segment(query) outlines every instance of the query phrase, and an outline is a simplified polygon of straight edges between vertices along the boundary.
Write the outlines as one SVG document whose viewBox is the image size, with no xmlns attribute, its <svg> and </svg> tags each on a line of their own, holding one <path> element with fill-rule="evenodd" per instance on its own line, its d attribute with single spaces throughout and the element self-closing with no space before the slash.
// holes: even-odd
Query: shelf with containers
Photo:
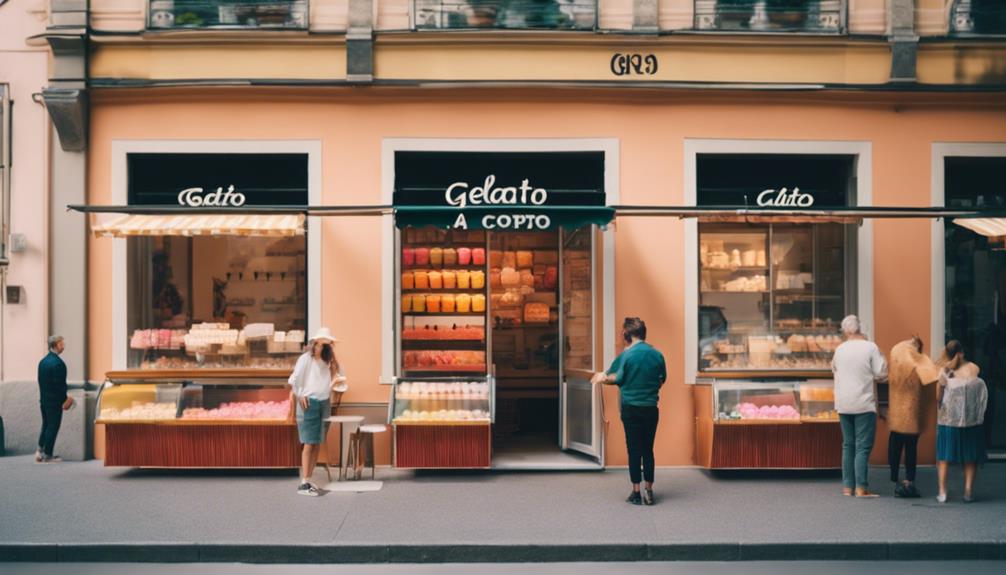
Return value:
<svg viewBox="0 0 1006 575">
<path fill-rule="evenodd" d="M 701 223 L 699 230 L 700 267 L 699 282 L 699 371 L 702 376 L 715 378 L 724 373 L 750 372 L 753 377 L 799 371 L 818 377 L 829 377 L 831 356 L 840 342 L 837 325 L 849 309 L 848 282 L 841 280 L 848 268 L 846 253 L 847 227 L 840 224 L 781 224 Z"/>
<path fill-rule="evenodd" d="M 152 373 L 133 370 L 110 372 L 99 393 L 96 409 L 96 423 L 105 429 L 105 466 L 150 467 L 191 467 L 293 468 L 299 465 L 299 446 L 287 379 L 290 371 L 245 369 L 223 370 L 177 370 Z"/>
</svg>

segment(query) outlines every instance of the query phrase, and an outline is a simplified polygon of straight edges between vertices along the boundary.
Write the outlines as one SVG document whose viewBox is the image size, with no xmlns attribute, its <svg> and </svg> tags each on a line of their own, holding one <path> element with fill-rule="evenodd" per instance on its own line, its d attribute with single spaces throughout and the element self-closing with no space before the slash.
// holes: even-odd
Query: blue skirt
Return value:
<svg viewBox="0 0 1006 575">
<path fill-rule="evenodd" d="M 936 443 L 938 460 L 953 463 L 985 463 L 988 459 L 986 449 L 984 427 L 981 425 L 963 428 L 939 425 L 937 429 L 937 439 Z"/>
</svg>

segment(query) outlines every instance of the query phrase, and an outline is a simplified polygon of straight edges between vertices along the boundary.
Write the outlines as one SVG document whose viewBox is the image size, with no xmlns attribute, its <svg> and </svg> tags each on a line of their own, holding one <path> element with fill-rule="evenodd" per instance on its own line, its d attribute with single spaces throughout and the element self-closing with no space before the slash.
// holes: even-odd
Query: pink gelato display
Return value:
<svg viewBox="0 0 1006 575">
<path fill-rule="evenodd" d="M 799 411 L 791 405 L 768 405 L 758 406 L 752 403 L 739 403 L 736 409 L 742 420 L 799 420 L 800 416 Z"/>
<path fill-rule="evenodd" d="M 215 420 L 219 419 L 242 420 L 286 420 L 290 410 L 290 400 L 279 401 L 237 402 L 223 403 L 219 407 L 211 409 L 199 408 L 184 408 L 181 418 L 189 420 L 196 419 Z"/>
</svg>

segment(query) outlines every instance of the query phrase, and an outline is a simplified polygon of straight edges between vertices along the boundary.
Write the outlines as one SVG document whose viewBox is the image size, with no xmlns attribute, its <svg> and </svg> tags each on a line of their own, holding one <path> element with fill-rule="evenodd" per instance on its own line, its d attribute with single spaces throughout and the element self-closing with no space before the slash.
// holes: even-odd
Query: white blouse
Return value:
<svg viewBox="0 0 1006 575">
<path fill-rule="evenodd" d="M 329 365 L 320 359 L 315 359 L 309 351 L 300 356 L 288 381 L 297 396 L 313 398 L 322 401 L 328 400 L 331 394 L 333 377 Z M 338 375 L 342 375 L 341 368 Z"/>
</svg>

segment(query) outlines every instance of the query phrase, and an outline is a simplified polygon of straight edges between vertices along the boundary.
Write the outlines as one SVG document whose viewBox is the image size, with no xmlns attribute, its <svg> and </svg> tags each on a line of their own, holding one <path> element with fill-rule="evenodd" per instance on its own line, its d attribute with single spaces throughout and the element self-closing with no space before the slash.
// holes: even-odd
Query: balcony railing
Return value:
<svg viewBox="0 0 1006 575">
<path fill-rule="evenodd" d="M 953 33 L 959 35 L 1006 35 L 1006 0 L 955 0 L 951 14 L 950 28 Z"/>
<path fill-rule="evenodd" d="M 150 0 L 148 27 L 152 29 L 184 29 L 188 28 L 239 29 L 308 29 L 308 0 Z"/>
<path fill-rule="evenodd" d="M 539 29 L 594 30 L 597 19 L 597 0 L 414 0 L 415 28 L 420 30 L 435 29 L 466 29 L 481 28 L 504 29 Z"/>
<path fill-rule="evenodd" d="M 843 0 L 695 0 L 695 28 L 699 30 L 739 31 L 752 32 L 789 32 L 838 33 L 842 31 L 844 23 Z"/>
</svg>

